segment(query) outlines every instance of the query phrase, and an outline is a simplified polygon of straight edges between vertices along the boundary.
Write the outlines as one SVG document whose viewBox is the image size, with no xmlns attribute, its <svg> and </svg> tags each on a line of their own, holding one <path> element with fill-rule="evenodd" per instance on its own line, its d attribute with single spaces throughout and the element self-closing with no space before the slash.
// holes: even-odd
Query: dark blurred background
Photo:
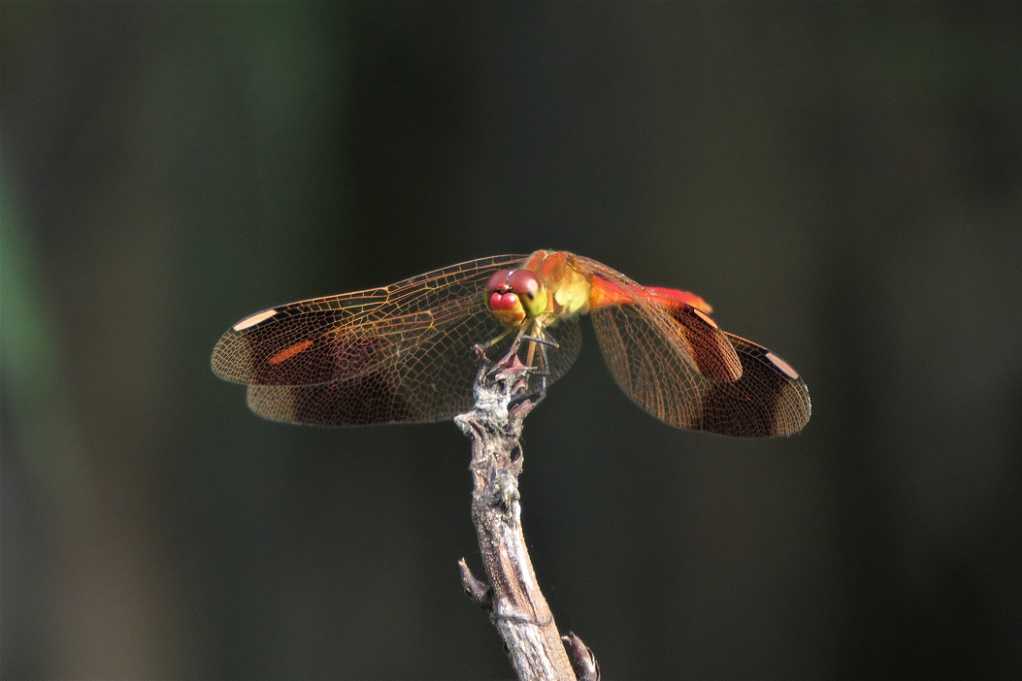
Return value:
<svg viewBox="0 0 1022 681">
<path fill-rule="evenodd" d="M 33 3 L 0 5 L 0 268 L 2 272 L 2 678 L 374 678 L 497 679 L 511 676 L 499 638 L 461 591 L 454 561 L 480 565 L 468 504 L 467 443 L 451 424 L 328 431 L 270 424 L 247 412 L 242 390 L 212 377 L 208 355 L 217 336 L 245 313 L 286 300 L 373 286 L 472 257 L 554 246 L 597 258 L 644 282 L 695 289 L 715 304 L 723 326 L 766 343 L 793 362 L 811 385 L 815 414 L 805 433 L 789 440 L 743 441 L 670 430 L 630 405 L 603 367 L 590 331 L 579 364 L 528 422 L 523 486 L 526 532 L 541 581 L 562 628 L 576 630 L 595 649 L 607 678 L 1018 678 L 1022 673 L 1022 551 L 1017 524 L 1022 513 L 1022 320 L 1019 313 L 1022 194 L 1022 16 L 1007 3 L 931 3 L 897 11 L 821 3 L 782 12 L 753 2 L 488 5 L 372 2 L 347 5 Z"/>
</svg>

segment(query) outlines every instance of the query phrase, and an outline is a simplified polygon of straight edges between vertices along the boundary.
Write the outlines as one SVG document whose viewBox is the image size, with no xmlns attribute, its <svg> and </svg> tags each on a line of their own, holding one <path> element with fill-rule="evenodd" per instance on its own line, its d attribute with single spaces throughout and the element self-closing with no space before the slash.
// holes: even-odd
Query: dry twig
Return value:
<svg viewBox="0 0 1022 681">
<path fill-rule="evenodd" d="M 562 640 L 547 602 L 539 587 L 522 531 L 518 484 L 523 462 L 520 441 L 524 420 L 535 404 L 522 395 L 528 388 L 528 369 L 514 355 L 494 369 L 483 367 L 476 380 L 474 410 L 456 417 L 455 422 L 472 441 L 471 473 L 473 484 L 471 514 L 478 538 L 487 583 L 474 577 L 463 558 L 458 562 L 463 586 L 473 600 L 489 610 L 491 619 L 503 640 L 513 666 L 520 681 L 598 681 L 599 674 L 594 655 L 576 635 L 570 634 Z"/>
</svg>

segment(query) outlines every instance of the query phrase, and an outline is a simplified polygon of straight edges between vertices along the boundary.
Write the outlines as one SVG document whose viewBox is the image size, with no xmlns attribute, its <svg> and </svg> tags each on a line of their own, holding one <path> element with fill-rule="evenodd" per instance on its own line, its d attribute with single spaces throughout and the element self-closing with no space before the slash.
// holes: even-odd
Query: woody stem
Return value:
<svg viewBox="0 0 1022 681">
<path fill-rule="evenodd" d="M 475 384 L 476 403 L 473 410 L 455 418 L 455 422 L 470 439 L 472 456 L 470 466 L 472 485 L 471 517 L 476 530 L 486 580 L 477 580 L 463 560 L 459 563 L 463 584 L 471 597 L 489 610 L 491 620 L 503 640 L 511 662 L 520 681 L 578 680 L 547 602 L 539 586 L 523 534 L 518 482 L 523 463 L 520 442 L 524 419 L 534 405 L 530 400 L 514 402 L 513 398 L 528 386 L 528 368 L 513 355 L 497 371 L 481 372 Z"/>
</svg>

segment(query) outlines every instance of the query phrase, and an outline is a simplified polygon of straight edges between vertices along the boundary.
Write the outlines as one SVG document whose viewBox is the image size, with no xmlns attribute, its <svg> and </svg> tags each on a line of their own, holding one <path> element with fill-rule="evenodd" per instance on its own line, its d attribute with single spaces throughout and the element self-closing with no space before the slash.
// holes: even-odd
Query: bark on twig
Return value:
<svg viewBox="0 0 1022 681">
<path fill-rule="evenodd" d="M 493 371 L 481 370 L 475 385 L 476 408 L 455 418 L 455 422 L 471 440 L 472 454 L 470 469 L 473 484 L 471 514 L 478 538 L 487 584 L 473 576 L 463 558 L 459 563 L 463 586 L 473 600 L 489 610 L 491 619 L 503 640 L 513 666 L 520 681 L 575 681 L 580 677 L 586 681 L 598 679 L 598 670 L 593 677 L 584 666 L 576 672 L 575 659 L 570 657 L 537 581 L 522 531 L 518 484 L 523 462 L 520 440 L 524 419 L 534 405 L 530 400 L 522 400 L 521 395 L 528 387 L 528 370 L 513 356 L 511 361 Z M 579 659 L 591 659 L 591 668 L 595 670 L 595 658 L 579 639 L 568 648 L 586 651 Z"/>
<path fill-rule="evenodd" d="M 587 646 L 577 634 L 570 632 L 566 635 L 561 637 L 569 656 L 574 671 L 580 681 L 600 681 L 601 676 L 598 663 L 592 649 Z"/>
</svg>

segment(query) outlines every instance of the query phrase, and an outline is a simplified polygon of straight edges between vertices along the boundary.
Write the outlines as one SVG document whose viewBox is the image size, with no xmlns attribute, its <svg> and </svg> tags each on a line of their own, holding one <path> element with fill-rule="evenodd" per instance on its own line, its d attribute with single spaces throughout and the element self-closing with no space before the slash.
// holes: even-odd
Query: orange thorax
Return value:
<svg viewBox="0 0 1022 681">
<path fill-rule="evenodd" d="M 548 314 L 556 320 L 608 307 L 632 303 L 642 300 L 671 308 L 689 306 L 706 313 L 712 312 L 712 307 L 699 296 L 690 292 L 660 287 L 649 287 L 615 281 L 597 272 L 590 272 L 578 262 L 573 254 L 565 251 L 536 250 L 522 267 L 536 274 L 545 287 L 549 297 Z"/>
</svg>

